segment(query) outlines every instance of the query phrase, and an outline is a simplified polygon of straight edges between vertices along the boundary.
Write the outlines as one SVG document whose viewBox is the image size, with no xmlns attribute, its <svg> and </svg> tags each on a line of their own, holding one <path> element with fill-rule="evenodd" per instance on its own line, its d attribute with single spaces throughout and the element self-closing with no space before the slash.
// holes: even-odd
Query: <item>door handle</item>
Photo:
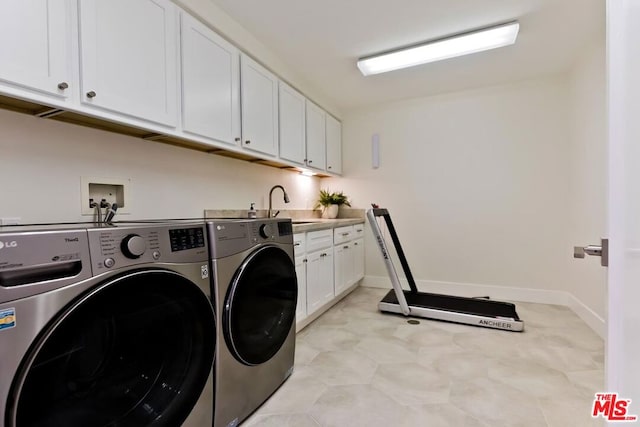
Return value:
<svg viewBox="0 0 640 427">
<path fill-rule="evenodd" d="M 608 239 L 601 239 L 601 245 L 574 246 L 574 252 L 573 257 L 583 259 L 586 255 L 595 256 L 601 256 L 601 265 L 606 267 L 608 266 L 609 244 Z"/>
</svg>

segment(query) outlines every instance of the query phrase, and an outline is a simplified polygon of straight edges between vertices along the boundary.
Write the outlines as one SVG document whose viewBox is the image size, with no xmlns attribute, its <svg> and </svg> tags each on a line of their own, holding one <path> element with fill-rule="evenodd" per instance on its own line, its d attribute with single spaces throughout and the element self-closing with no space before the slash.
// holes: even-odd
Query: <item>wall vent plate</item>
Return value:
<svg viewBox="0 0 640 427">
<path fill-rule="evenodd" d="M 131 179 L 123 178 L 85 177 L 81 177 L 81 211 L 82 215 L 94 215 L 95 211 L 90 205 L 90 199 L 98 203 L 104 198 L 109 204 L 117 203 L 118 207 L 117 214 L 129 214 L 131 211 Z"/>
</svg>

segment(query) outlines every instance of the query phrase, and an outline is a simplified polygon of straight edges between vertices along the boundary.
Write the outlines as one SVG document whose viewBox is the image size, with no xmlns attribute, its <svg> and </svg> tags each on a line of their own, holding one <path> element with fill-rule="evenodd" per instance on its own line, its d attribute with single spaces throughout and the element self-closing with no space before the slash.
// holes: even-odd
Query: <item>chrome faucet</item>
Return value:
<svg viewBox="0 0 640 427">
<path fill-rule="evenodd" d="M 289 197 L 286 191 L 283 186 L 279 185 L 274 185 L 271 189 L 269 193 L 269 201 L 268 214 L 268 218 L 271 218 L 276 216 L 279 212 L 279 211 L 274 215 L 272 217 L 272 195 L 273 191 L 277 188 L 280 188 L 283 192 L 284 197 L 284 201 L 285 203 L 289 203 L 290 201 Z"/>
</svg>

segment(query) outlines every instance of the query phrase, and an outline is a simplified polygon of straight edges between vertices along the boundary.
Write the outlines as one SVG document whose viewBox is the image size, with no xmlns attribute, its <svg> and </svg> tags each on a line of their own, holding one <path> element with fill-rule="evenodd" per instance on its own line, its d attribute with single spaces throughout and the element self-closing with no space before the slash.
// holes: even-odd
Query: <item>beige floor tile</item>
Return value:
<svg viewBox="0 0 640 427">
<path fill-rule="evenodd" d="M 300 341 L 308 346 L 320 351 L 328 351 L 349 350 L 351 349 L 360 342 L 361 336 L 341 327 L 319 325 L 312 330 L 302 339 Z"/>
<path fill-rule="evenodd" d="M 545 419 L 536 399 L 516 389 L 492 379 L 480 378 L 467 382 L 452 382 L 450 402 L 473 417 L 493 426 L 543 427 L 547 426 Z"/>
<path fill-rule="evenodd" d="M 329 385 L 368 384 L 370 383 L 378 365 L 375 361 L 354 351 L 331 351 L 329 352 L 321 352 L 308 366 L 309 371 L 318 379 Z"/>
<path fill-rule="evenodd" d="M 379 363 L 393 363 L 418 362 L 418 352 L 407 348 L 407 343 L 399 339 L 392 336 L 388 337 L 374 337 L 364 337 L 354 349 Z"/>
<path fill-rule="evenodd" d="M 556 396 L 551 396 L 546 399 L 540 399 L 539 403 L 549 427 L 579 427 L 604 426 L 606 422 L 601 418 L 593 418 L 591 414 L 593 398 L 580 400 L 570 399 L 561 395 Z"/>
<path fill-rule="evenodd" d="M 330 386 L 323 395 L 319 398 L 310 411 L 311 416 L 323 427 L 346 427 L 396 426 L 403 423 L 407 413 L 405 407 L 396 403 L 385 394 L 367 385 Z"/>
<path fill-rule="evenodd" d="M 256 415 L 247 420 L 243 425 L 249 427 L 320 427 L 319 424 L 314 421 L 312 417 L 306 414 L 284 414 L 262 415 Z"/>
<path fill-rule="evenodd" d="M 449 378 L 433 369 L 428 369 L 421 365 L 413 363 L 407 363 L 403 364 L 385 364 L 379 365 L 370 383 L 376 388 L 386 394 L 400 404 L 405 406 L 429 404 L 443 404 L 448 402 L 450 389 Z"/>
<path fill-rule="evenodd" d="M 299 375 L 293 375 L 280 387 L 260 409 L 260 414 L 275 414 L 298 413 L 304 413 L 308 411 L 322 393 L 326 392 L 327 386 L 317 378 L 313 378 L 308 375 Z"/>
<path fill-rule="evenodd" d="M 407 408 L 407 415 L 401 426 L 406 427 L 418 427 L 422 426 L 429 427 L 490 427 L 488 425 L 450 404 L 438 404 L 432 405 L 415 406 Z"/>
</svg>

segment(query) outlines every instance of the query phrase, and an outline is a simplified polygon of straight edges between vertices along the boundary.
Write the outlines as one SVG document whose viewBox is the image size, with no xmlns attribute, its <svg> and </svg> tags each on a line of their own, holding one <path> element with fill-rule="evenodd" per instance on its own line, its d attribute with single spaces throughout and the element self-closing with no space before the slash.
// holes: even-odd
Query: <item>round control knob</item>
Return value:
<svg viewBox="0 0 640 427">
<path fill-rule="evenodd" d="M 271 238 L 273 237 L 273 233 L 272 228 L 270 224 L 264 224 L 260 226 L 259 230 L 260 236 L 266 239 Z"/>
<path fill-rule="evenodd" d="M 110 268 L 114 266 L 115 264 L 115 260 L 112 258 L 106 258 L 104 261 L 104 266 L 108 268 Z"/>
<path fill-rule="evenodd" d="M 133 259 L 139 258 L 145 252 L 146 248 L 146 243 L 144 239 L 140 236 L 135 234 L 130 234 L 123 239 L 121 243 L 121 250 L 124 255 L 128 258 Z"/>
</svg>

